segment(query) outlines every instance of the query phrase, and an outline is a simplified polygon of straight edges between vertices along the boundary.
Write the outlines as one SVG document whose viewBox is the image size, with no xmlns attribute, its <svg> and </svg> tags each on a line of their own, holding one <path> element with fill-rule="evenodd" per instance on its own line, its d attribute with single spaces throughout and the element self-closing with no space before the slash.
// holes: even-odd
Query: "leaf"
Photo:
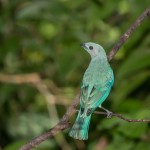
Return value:
<svg viewBox="0 0 150 150">
<path fill-rule="evenodd" d="M 145 123 L 133 123 L 135 122 L 129 123 L 125 122 L 125 123 L 120 126 L 119 126 L 117 130 L 124 135 L 131 138 L 141 138 L 141 136 L 143 136 L 146 132 L 148 128 L 148 125 Z"/>
<path fill-rule="evenodd" d="M 117 118 L 112 118 L 110 119 L 106 118 L 108 119 L 104 119 L 98 124 L 97 128 L 100 130 L 106 129 L 110 129 L 114 127 L 119 125 L 121 121 L 121 120 Z"/>
<path fill-rule="evenodd" d="M 115 92 L 114 90 L 113 96 L 116 101 L 117 102 L 113 104 L 115 105 L 126 99 L 127 96 L 136 89 L 142 84 L 149 78 L 149 74 L 150 74 L 147 70 L 147 72 L 145 71 L 144 73 L 144 71 L 136 75 L 136 79 L 135 76 L 133 76 L 129 78 L 122 80 L 118 81 L 121 82 L 117 84 L 119 84 L 117 88 L 116 86 Z"/>
<path fill-rule="evenodd" d="M 145 106 L 143 106 L 144 104 L 142 103 L 144 102 L 137 99 L 129 98 L 124 100 L 118 105 L 120 106 L 116 108 L 116 111 L 119 112 L 137 112 L 137 110 L 142 109 L 140 108 Z"/>
<path fill-rule="evenodd" d="M 119 71 L 117 75 L 119 78 L 123 78 L 128 76 L 134 73 L 134 74 L 139 71 L 149 66 L 150 66 L 150 50 L 148 50 L 149 48 L 144 47 L 146 48 L 141 48 L 138 50 L 137 50 L 130 54 L 130 55 L 124 62 L 121 66 L 120 65 Z"/>
<path fill-rule="evenodd" d="M 48 40 L 53 38 L 56 34 L 58 29 L 57 28 L 54 24 L 46 22 L 44 22 L 40 24 L 39 27 L 40 34 L 46 39 L 48 39 Z"/>
<path fill-rule="evenodd" d="M 23 113 L 19 116 L 17 117 L 16 115 L 15 117 L 13 116 L 10 120 L 9 118 L 8 129 L 8 133 L 13 137 L 30 137 L 30 138 L 37 135 L 41 133 L 46 129 L 50 129 L 49 128 L 51 124 L 51 123 L 48 117 L 44 116 L 46 115 L 38 114 L 36 112 L 36 114 L 29 112 L 31 113 Z M 17 129 L 16 127 L 17 125 Z"/>
<path fill-rule="evenodd" d="M 141 138 L 141 136 L 145 135 L 148 128 L 148 123 L 138 122 L 139 123 L 135 122 L 130 122 L 132 123 L 122 121 L 119 125 L 118 127 L 117 125 L 116 131 L 117 131 L 123 134 L 128 137 L 133 138 Z M 143 109 L 141 110 L 137 110 L 139 111 L 131 115 L 129 114 L 123 114 L 125 117 L 133 119 L 142 119 L 140 120 L 144 119 L 149 118 L 150 110 L 147 110 Z"/>
<path fill-rule="evenodd" d="M 24 144 L 27 142 L 24 140 L 19 140 L 14 142 L 13 142 L 6 146 L 3 150 L 16 150 Z"/>
<path fill-rule="evenodd" d="M 132 141 L 128 139 L 127 139 L 121 135 L 117 133 L 118 134 L 114 134 L 113 137 L 113 139 L 111 143 L 109 143 L 109 144 L 106 148 L 106 150 L 118 150 L 116 149 L 123 150 L 129 150 L 133 149 L 134 145 L 133 141 Z"/>
<path fill-rule="evenodd" d="M 22 8 L 21 6 L 16 15 L 18 19 L 29 18 L 37 18 L 39 16 L 40 18 L 42 10 L 49 7 L 49 6 L 51 2 L 49 1 L 50 2 L 46 1 L 37 1 L 36 3 L 32 2 L 28 2 L 30 1 L 23 3 Z"/>
<path fill-rule="evenodd" d="M 136 150 L 150 150 L 150 146 L 149 141 L 145 142 L 144 141 L 142 142 L 138 142 L 136 146 L 135 147 Z"/>
</svg>

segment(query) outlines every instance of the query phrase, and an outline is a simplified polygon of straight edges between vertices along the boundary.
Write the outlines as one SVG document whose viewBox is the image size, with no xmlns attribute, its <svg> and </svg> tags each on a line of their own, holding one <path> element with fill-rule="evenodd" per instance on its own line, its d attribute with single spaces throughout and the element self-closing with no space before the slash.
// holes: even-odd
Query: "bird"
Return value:
<svg viewBox="0 0 150 150">
<path fill-rule="evenodd" d="M 88 140 L 88 134 L 89 126 L 92 114 L 95 110 L 97 107 L 101 108 L 107 112 L 107 117 L 111 117 L 112 112 L 102 107 L 102 103 L 105 101 L 109 94 L 111 90 L 114 83 L 114 76 L 113 71 L 108 61 L 106 53 L 102 46 L 98 44 L 91 42 L 86 42 L 88 43 L 83 43 L 79 45 L 86 50 L 90 55 L 91 59 L 90 63 L 83 76 L 82 85 L 81 83 L 80 100 L 80 108 L 75 122 L 73 126 L 69 132 L 69 136 L 70 136 L 75 139 L 82 140 Z"/>
</svg>

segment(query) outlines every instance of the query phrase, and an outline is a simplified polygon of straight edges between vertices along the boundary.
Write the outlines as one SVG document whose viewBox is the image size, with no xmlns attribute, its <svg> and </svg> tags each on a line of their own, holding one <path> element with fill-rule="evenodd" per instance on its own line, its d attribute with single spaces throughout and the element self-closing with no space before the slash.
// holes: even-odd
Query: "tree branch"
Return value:
<svg viewBox="0 0 150 150">
<path fill-rule="evenodd" d="M 131 119 L 127 118 L 120 114 L 114 113 L 112 111 L 111 116 L 114 116 L 127 122 L 150 122 L 150 119 Z M 93 113 L 97 114 L 106 115 L 107 117 L 107 113 L 106 112 L 102 112 L 96 111 Z"/>
<path fill-rule="evenodd" d="M 121 47 L 127 40 L 136 29 L 146 18 L 150 16 L 150 7 L 146 9 L 137 19 L 129 28 L 120 38 L 119 40 L 114 46 L 111 50 L 108 56 L 108 60 L 110 61 Z"/>
<path fill-rule="evenodd" d="M 21 75 L 22 74 L 18 75 L 8 75 L 1 73 L 0 74 L 0 82 L 10 83 L 17 84 L 32 83 L 32 84 L 36 83 L 41 82 L 41 80 L 40 76 L 36 73 L 23 74 Z"/>
<path fill-rule="evenodd" d="M 26 144 L 19 148 L 19 150 L 30 150 L 30 149 L 35 147 L 39 144 L 47 139 L 52 137 L 56 135 L 56 134 L 62 130 L 67 129 L 69 126 L 69 120 L 72 115 L 76 112 L 76 108 L 79 103 L 79 93 L 73 101 L 68 108 L 66 112 L 58 124 L 48 131 L 37 137 L 32 140 Z M 108 56 L 108 60 L 110 61 L 115 55 L 117 52 L 121 47 L 127 40 L 139 25 L 149 16 L 150 16 L 150 8 L 149 8 L 145 10 L 138 18 L 129 28 L 121 37 L 119 40 L 111 50 Z M 150 122 L 150 120 L 133 120 L 126 118 L 119 114 L 113 113 L 112 115 L 119 118 L 125 120 L 123 121 L 132 122 Z M 106 113 L 104 112 L 97 112 L 97 111 L 93 113 L 106 115 Z"/>
<path fill-rule="evenodd" d="M 54 95 L 54 96 L 51 94 L 50 93 L 46 83 L 43 82 L 45 81 L 43 81 L 38 73 L 30 73 L 24 74 L 10 75 L 2 73 L 0 73 L 0 82 L 6 83 L 19 84 L 30 84 L 36 88 L 45 98 L 49 104 L 55 104 L 64 105 L 66 106 L 70 104 L 70 101 L 62 95 Z M 54 85 L 52 84 L 52 88 L 54 89 L 57 87 L 53 87 Z"/>
</svg>

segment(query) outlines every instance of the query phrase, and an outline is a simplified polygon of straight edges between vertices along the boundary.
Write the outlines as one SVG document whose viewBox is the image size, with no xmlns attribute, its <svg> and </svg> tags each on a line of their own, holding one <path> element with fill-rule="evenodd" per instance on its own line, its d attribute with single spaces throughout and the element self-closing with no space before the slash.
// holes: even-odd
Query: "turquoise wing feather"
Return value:
<svg viewBox="0 0 150 150">
<path fill-rule="evenodd" d="M 112 86 L 114 82 L 114 77 L 113 72 L 111 68 L 109 68 L 108 72 L 105 77 L 100 78 L 100 82 L 96 82 L 90 81 L 88 84 L 84 82 L 84 79 L 81 87 L 81 91 L 80 104 L 82 108 L 83 106 L 87 108 L 96 108 L 102 104 L 109 94 Z M 104 82 L 101 82 L 102 81 Z"/>
</svg>

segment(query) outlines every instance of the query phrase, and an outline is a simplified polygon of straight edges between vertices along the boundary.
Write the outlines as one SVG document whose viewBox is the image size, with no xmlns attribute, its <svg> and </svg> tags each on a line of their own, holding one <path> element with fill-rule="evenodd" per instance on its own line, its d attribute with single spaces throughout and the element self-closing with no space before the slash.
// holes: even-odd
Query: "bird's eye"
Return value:
<svg viewBox="0 0 150 150">
<path fill-rule="evenodd" d="M 93 50 L 93 46 L 89 46 L 89 49 L 92 50 Z"/>
</svg>

